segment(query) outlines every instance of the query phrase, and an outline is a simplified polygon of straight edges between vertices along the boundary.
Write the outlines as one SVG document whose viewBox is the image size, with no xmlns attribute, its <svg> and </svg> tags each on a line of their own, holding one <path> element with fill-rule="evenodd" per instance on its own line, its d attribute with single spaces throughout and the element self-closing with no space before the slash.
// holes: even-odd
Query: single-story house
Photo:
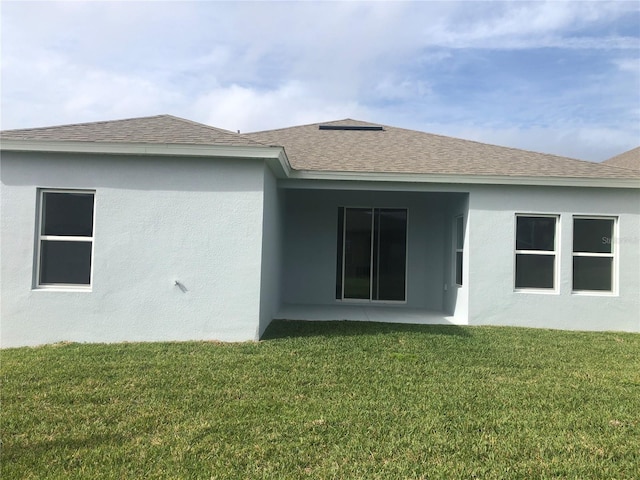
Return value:
<svg viewBox="0 0 640 480">
<path fill-rule="evenodd" d="M 66 341 L 93 342 L 209 340 L 242 341 L 259 339 L 272 319 L 329 320 L 361 320 L 453 325 L 504 325 L 563 329 L 640 331 L 640 173 L 630 168 L 577 160 L 348 119 L 247 134 L 235 133 L 167 115 L 1 132 L 1 346 L 8 347 Z"/>
</svg>

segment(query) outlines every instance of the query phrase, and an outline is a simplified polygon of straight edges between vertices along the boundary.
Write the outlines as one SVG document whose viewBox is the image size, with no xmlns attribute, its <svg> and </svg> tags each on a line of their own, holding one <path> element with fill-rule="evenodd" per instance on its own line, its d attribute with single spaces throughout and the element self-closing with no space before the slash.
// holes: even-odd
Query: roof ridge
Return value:
<svg viewBox="0 0 640 480">
<path fill-rule="evenodd" d="M 603 161 L 604 165 L 622 168 L 638 173 L 640 170 L 640 146 L 637 146 L 614 156 Z"/>
<path fill-rule="evenodd" d="M 255 131 L 245 133 L 245 135 L 262 134 L 260 133 L 275 132 L 296 128 L 316 126 L 333 124 L 333 123 L 349 121 L 360 122 L 369 124 L 373 126 L 385 126 L 379 123 L 374 123 L 366 121 L 350 118 L 345 118 L 343 119 L 333 120 L 322 122 L 315 122 L 306 124 L 283 127 L 275 129 L 271 129 Z"/>
<path fill-rule="evenodd" d="M 638 146 L 630 149 L 615 155 L 614 156 L 607 159 L 603 160 L 603 162 L 607 162 L 611 160 L 614 160 L 620 157 L 623 157 L 627 155 L 637 151 L 640 152 L 640 145 Z"/>
<path fill-rule="evenodd" d="M 349 121 L 365 123 L 373 125 L 380 125 L 379 123 L 375 123 L 364 120 L 362 120 L 351 118 L 344 118 L 346 119 L 331 120 L 333 121 L 325 122 L 321 122 L 321 124 L 329 124 L 333 123 Z"/>
<path fill-rule="evenodd" d="M 192 125 L 206 128 L 220 133 L 232 135 L 238 137 L 244 138 L 260 145 L 268 146 L 266 144 L 250 138 L 245 134 L 224 129 L 210 125 L 176 116 L 170 114 L 158 115 L 163 116 L 184 122 L 185 123 Z"/>
<path fill-rule="evenodd" d="M 188 119 L 169 114 L 165 114 L 161 115 L 158 115 L 158 117 L 165 117 L 184 122 L 192 125 L 214 130 L 218 132 L 236 135 L 242 135 L 238 133 L 217 127 Z M 140 117 L 143 118 L 149 118 L 147 117 Z M 148 117 L 151 118 L 153 117 Z"/>
</svg>

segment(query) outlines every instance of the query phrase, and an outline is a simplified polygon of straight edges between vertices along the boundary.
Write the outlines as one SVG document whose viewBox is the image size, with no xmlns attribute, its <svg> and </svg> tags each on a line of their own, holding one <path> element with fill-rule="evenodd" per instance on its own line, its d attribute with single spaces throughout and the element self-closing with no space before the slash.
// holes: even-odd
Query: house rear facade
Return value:
<svg viewBox="0 0 640 480">
<path fill-rule="evenodd" d="M 242 341 L 259 339 L 272 319 L 357 320 L 468 325 L 504 325 L 584 330 L 640 331 L 640 174 L 631 169 L 467 141 L 349 119 L 241 135 L 166 115 L 152 117 L 1 132 L 1 345 L 7 347 L 66 341 L 95 342 L 198 340 Z"/>
</svg>

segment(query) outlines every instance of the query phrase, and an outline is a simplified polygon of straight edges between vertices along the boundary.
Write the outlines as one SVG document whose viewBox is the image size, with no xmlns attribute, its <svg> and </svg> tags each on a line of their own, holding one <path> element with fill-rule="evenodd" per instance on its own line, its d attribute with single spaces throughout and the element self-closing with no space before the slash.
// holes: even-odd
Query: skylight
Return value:
<svg viewBox="0 0 640 480">
<path fill-rule="evenodd" d="M 360 125 L 319 125 L 319 130 L 335 130 L 358 131 L 382 131 L 384 130 L 382 126 L 366 125 L 368 126 Z"/>
</svg>

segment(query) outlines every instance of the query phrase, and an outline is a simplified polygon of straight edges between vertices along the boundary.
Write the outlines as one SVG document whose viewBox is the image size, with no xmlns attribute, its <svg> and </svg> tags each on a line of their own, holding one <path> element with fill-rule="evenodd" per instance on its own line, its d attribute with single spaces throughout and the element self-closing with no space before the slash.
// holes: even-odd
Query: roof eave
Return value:
<svg viewBox="0 0 640 480">
<path fill-rule="evenodd" d="M 108 142 L 58 141 L 26 140 L 4 139 L 0 142 L 0 151 L 36 152 L 75 153 L 88 153 L 106 155 L 174 156 L 203 157 L 264 159 L 278 177 L 286 178 L 291 170 L 284 148 L 278 146 L 254 145 L 214 145 L 192 144 Z"/>
<path fill-rule="evenodd" d="M 291 179 L 308 180 L 358 181 L 369 182 L 400 182 L 423 183 L 460 184 L 509 185 L 588 187 L 594 188 L 640 188 L 640 179 L 625 178 L 580 177 L 524 176 L 485 175 L 453 174 L 426 174 L 404 173 L 375 173 L 295 170 L 287 177 Z"/>
<path fill-rule="evenodd" d="M 202 145 L 198 144 L 170 144 L 110 142 L 55 141 L 3 139 L 0 143 L 0 151 L 78 153 L 88 153 L 110 155 L 175 156 L 231 158 L 263 159 L 278 178 L 285 178 L 303 180 L 328 180 L 378 182 L 442 183 L 453 184 L 518 185 L 623 188 L 640 188 L 640 179 L 635 178 L 571 177 L 537 176 L 474 175 L 464 174 L 433 174 L 393 173 L 293 170 L 283 147 L 277 146 Z"/>
</svg>

